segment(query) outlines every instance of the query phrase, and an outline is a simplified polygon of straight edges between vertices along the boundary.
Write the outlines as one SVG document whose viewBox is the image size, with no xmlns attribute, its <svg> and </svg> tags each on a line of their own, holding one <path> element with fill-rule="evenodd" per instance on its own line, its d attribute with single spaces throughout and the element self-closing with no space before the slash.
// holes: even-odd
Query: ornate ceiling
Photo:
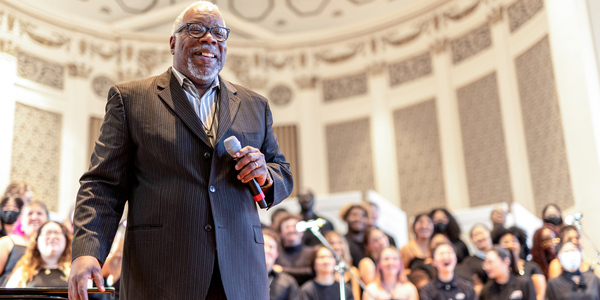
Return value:
<svg viewBox="0 0 600 300">
<path fill-rule="evenodd" d="M 241 41 L 263 41 L 267 42 L 324 40 L 337 37 L 342 33 L 347 36 L 357 32 L 364 33 L 392 23 L 396 23 L 432 9 L 442 4 L 448 0 L 211 0 L 220 7 L 228 26 L 232 31 L 231 39 Z M 0 0 L 20 7 L 33 13 L 42 15 L 47 18 L 59 19 L 84 28 L 103 28 L 114 33 L 130 33 L 161 38 L 168 36 L 173 21 L 178 14 L 193 1 L 184 0 L 11 0 Z"/>
</svg>

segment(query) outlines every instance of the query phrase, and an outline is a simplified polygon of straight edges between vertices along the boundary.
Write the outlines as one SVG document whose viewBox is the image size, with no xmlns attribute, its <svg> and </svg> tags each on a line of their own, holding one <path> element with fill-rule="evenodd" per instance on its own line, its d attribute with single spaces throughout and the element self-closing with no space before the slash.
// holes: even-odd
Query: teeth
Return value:
<svg viewBox="0 0 600 300">
<path fill-rule="evenodd" d="M 200 54 L 203 56 L 214 58 L 215 56 L 215 55 L 211 53 L 206 53 L 204 52 Z"/>
</svg>

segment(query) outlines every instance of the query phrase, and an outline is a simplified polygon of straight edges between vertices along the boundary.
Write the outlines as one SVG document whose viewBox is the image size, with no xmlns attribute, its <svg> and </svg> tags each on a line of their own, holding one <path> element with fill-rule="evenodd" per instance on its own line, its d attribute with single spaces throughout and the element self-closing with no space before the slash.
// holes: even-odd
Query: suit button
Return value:
<svg viewBox="0 0 600 300">
<path fill-rule="evenodd" d="M 216 189 L 214 186 L 210 186 L 209 189 L 210 192 L 213 193 L 217 190 Z"/>
<path fill-rule="evenodd" d="M 211 231 L 212 230 L 212 226 L 209 224 L 208 224 L 204 226 L 204 229 L 207 231 Z"/>
<path fill-rule="evenodd" d="M 209 152 L 205 152 L 204 154 L 204 158 L 208 159 L 209 157 L 210 159 L 210 153 Z"/>
</svg>

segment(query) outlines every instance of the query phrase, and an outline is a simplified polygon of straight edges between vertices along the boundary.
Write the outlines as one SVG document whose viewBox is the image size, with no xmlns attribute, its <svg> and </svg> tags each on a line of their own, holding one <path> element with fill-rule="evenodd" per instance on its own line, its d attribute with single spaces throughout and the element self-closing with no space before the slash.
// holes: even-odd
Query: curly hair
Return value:
<svg viewBox="0 0 600 300">
<path fill-rule="evenodd" d="M 13 274 L 15 274 L 17 270 L 20 270 L 22 277 L 20 281 L 24 286 L 31 282 L 36 275 L 44 268 L 44 262 L 38 247 L 38 239 L 43 228 L 49 223 L 53 223 L 58 225 L 65 236 L 66 240 L 66 246 L 58 261 L 58 269 L 62 271 L 67 276 L 69 275 L 71 266 L 71 237 L 69 232 L 65 226 L 55 221 L 49 221 L 40 226 L 35 237 L 28 246 L 26 251 L 22 258 L 19 260 L 14 269 Z"/>
<path fill-rule="evenodd" d="M 451 242 L 455 241 L 459 239 L 461 234 L 461 230 L 460 226 L 454 217 L 447 209 L 443 208 L 437 208 L 432 210 L 429 214 L 433 221 L 433 218 L 434 214 L 438 211 L 442 211 L 446 216 L 448 220 L 447 228 L 444 234 L 448 237 Z M 435 233 L 439 233 L 436 228 L 434 232 Z"/>
</svg>

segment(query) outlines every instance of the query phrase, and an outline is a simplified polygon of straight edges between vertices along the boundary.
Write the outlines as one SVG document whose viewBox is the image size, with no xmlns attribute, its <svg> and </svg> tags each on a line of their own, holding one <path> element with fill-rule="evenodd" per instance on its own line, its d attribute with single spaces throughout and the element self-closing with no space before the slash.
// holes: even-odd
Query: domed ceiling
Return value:
<svg viewBox="0 0 600 300">
<path fill-rule="evenodd" d="M 446 0 L 213 0 L 221 9 L 228 27 L 232 29 L 231 41 L 242 41 L 263 42 L 325 40 L 329 38 L 338 37 L 341 32 L 348 37 L 354 33 L 363 33 L 383 28 L 386 24 L 397 23 L 432 9 L 448 1 Z M 178 14 L 193 1 L 185 0 L 12 0 L 4 0 L 30 12 L 42 15 L 48 18 L 58 19 L 83 28 L 108 30 L 118 34 L 123 33 L 163 38 L 169 36 L 172 23 Z"/>
</svg>

